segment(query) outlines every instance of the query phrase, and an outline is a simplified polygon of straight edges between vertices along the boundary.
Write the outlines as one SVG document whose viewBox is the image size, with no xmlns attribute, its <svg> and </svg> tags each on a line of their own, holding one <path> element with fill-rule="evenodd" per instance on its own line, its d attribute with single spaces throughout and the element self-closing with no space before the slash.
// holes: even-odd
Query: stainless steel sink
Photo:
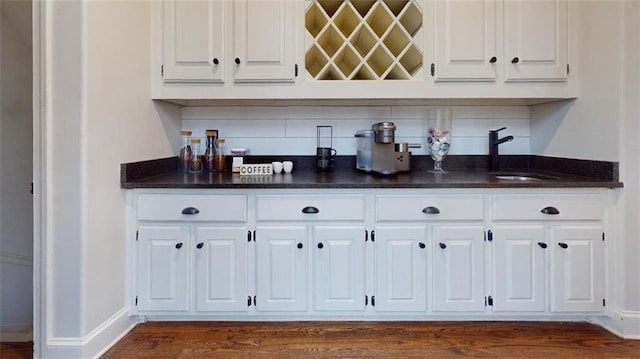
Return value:
<svg viewBox="0 0 640 359">
<path fill-rule="evenodd" d="M 497 180 L 508 181 L 535 181 L 533 182 L 539 181 L 558 180 L 558 178 L 550 176 L 536 174 L 526 173 L 498 173 L 491 176 Z"/>
</svg>

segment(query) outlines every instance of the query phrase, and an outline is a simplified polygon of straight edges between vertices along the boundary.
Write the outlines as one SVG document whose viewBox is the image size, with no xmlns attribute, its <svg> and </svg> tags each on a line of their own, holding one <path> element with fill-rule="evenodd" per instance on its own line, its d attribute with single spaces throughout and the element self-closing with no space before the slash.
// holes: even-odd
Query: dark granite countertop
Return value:
<svg viewBox="0 0 640 359">
<path fill-rule="evenodd" d="M 266 189 L 319 188 L 331 189 L 363 188 L 618 188 L 624 186 L 617 178 L 617 163 L 552 158 L 533 156 L 504 156 L 501 173 L 510 174 L 537 174 L 546 178 L 538 181 L 499 180 L 485 168 L 486 156 L 449 156 L 444 163 L 448 173 L 436 175 L 427 171 L 430 166 L 430 158 L 413 157 L 412 171 L 386 176 L 363 172 L 356 170 L 353 155 L 339 158 L 337 167 L 332 172 L 318 172 L 313 167 L 313 161 L 306 157 L 294 157 L 294 171 L 290 174 L 277 174 L 265 176 L 241 176 L 237 173 L 226 172 L 204 173 L 178 173 L 176 169 L 177 157 L 124 164 L 121 167 L 121 187 L 126 189 L 143 188 L 258 188 Z M 253 157 L 251 163 L 270 163 L 274 157 Z"/>
</svg>

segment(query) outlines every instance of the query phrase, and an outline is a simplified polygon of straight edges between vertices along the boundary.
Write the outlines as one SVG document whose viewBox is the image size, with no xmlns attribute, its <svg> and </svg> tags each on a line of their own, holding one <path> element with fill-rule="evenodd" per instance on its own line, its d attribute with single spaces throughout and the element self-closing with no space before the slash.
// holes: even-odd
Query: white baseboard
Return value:
<svg viewBox="0 0 640 359">
<path fill-rule="evenodd" d="M 45 357 L 50 358 L 96 358 L 103 354 L 112 346 L 125 335 L 137 324 L 137 319 L 128 316 L 128 309 L 123 308 L 87 335 L 83 337 L 71 338 L 53 338 L 48 340 Z"/>
<path fill-rule="evenodd" d="M 593 322 L 600 325 L 611 332 L 625 339 L 631 339 L 640 340 L 640 312 L 634 311 L 628 311 L 614 310 L 611 317 L 603 318 L 595 318 Z"/>
</svg>

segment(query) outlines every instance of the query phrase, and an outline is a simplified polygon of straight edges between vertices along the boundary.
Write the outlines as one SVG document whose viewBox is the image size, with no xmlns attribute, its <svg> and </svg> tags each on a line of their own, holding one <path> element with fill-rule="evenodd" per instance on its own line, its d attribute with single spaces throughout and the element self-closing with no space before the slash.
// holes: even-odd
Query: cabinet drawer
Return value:
<svg viewBox="0 0 640 359">
<path fill-rule="evenodd" d="M 247 219 L 246 196 L 240 195 L 187 195 L 153 194 L 145 194 L 137 196 L 137 220 L 189 221 L 208 221 L 231 222 L 245 222 Z"/>
<path fill-rule="evenodd" d="M 364 220 L 365 212 L 364 197 L 359 195 L 329 195 L 325 196 L 303 195 L 292 195 L 288 196 L 272 195 L 257 196 L 257 221 L 277 221 L 282 220 L 301 221 L 305 220 L 318 221 L 326 220 L 341 221 L 359 221 Z"/>
<path fill-rule="evenodd" d="M 427 195 L 425 196 L 380 196 L 376 197 L 376 217 L 378 221 L 427 221 L 434 220 L 438 221 L 445 220 L 484 220 L 484 203 L 482 195 Z"/>
<path fill-rule="evenodd" d="M 602 217 L 602 204 L 600 196 L 596 195 L 567 195 L 545 194 L 537 194 L 535 195 L 495 195 L 493 206 L 493 220 L 600 220 Z"/>
</svg>

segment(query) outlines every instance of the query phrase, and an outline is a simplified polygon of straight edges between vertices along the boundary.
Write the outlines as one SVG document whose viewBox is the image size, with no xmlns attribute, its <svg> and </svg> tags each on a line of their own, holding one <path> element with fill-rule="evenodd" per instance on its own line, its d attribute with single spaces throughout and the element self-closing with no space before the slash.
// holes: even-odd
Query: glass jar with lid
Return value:
<svg viewBox="0 0 640 359">
<path fill-rule="evenodd" d="M 225 139 L 219 139 L 218 138 L 217 143 L 214 166 L 215 171 L 225 171 L 226 169 L 226 159 L 224 153 L 224 147 Z"/>
<path fill-rule="evenodd" d="M 191 159 L 192 155 L 191 142 L 190 143 L 192 131 L 179 131 L 182 138 L 182 145 L 179 153 L 179 157 L 178 170 L 181 172 L 189 172 L 189 163 Z"/>
<path fill-rule="evenodd" d="M 202 158 L 200 150 L 200 142 L 201 142 L 200 138 L 192 138 L 191 141 L 192 156 L 189 162 L 189 172 L 201 172 L 203 167 L 202 162 Z"/>
</svg>

